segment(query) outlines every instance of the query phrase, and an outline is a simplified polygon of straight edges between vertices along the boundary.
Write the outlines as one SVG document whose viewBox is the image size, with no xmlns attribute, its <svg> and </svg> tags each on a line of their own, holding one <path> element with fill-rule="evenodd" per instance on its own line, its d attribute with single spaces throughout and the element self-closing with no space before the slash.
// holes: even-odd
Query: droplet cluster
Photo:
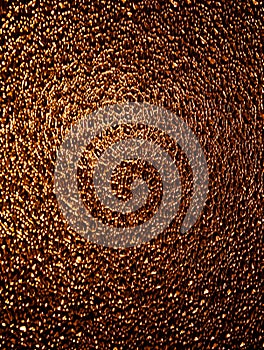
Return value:
<svg viewBox="0 0 264 350">
<path fill-rule="evenodd" d="M 261 299 L 262 223 L 261 190 L 263 103 L 263 1 L 159 1 L 155 0 L 123 1 L 22 1 L 1 1 L 0 90 L 1 122 L 0 151 L 1 158 L 0 177 L 0 349 L 255 349 L 263 347 L 261 328 Z M 121 250 L 101 247 L 89 242 L 68 227 L 59 209 L 53 189 L 53 179 L 56 151 L 73 123 L 93 111 L 106 105 L 126 101 L 137 101 L 165 107 L 180 115 L 198 137 L 206 155 L 210 179 L 208 199 L 201 217 L 188 233 L 182 234 L 173 226 L 163 235 L 139 247 Z"/>
</svg>

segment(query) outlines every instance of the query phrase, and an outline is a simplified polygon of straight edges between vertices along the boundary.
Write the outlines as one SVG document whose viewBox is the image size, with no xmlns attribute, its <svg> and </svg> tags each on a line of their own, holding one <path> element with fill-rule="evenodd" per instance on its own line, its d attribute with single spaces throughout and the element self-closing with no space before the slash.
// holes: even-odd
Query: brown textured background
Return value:
<svg viewBox="0 0 264 350">
<path fill-rule="evenodd" d="M 46 1 L 38 2 L 1 1 L 1 130 L 0 149 L 1 159 L 0 186 L 1 190 L 0 277 L 0 349 L 260 349 L 263 345 L 261 330 L 261 254 L 262 244 L 261 221 L 261 129 L 263 125 L 262 87 L 263 83 L 263 3 L 259 1 L 135 1 Z M 200 219 L 186 235 L 173 231 L 137 248 L 121 251 L 95 246 L 69 229 L 58 208 L 53 189 L 53 174 L 56 151 L 71 123 L 102 106 L 122 101 L 143 101 L 162 106 L 180 114 L 197 136 L 206 154 L 210 179 L 208 200 Z"/>
</svg>

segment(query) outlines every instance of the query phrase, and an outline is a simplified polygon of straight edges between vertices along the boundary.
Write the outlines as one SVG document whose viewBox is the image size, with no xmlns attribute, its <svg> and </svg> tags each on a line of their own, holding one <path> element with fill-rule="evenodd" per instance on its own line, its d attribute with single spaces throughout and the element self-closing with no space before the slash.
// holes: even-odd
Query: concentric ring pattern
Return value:
<svg viewBox="0 0 264 350">
<path fill-rule="evenodd" d="M 208 173 L 206 160 L 202 149 L 196 137 L 184 122 L 175 115 L 164 109 L 151 105 L 136 103 L 127 103 L 114 105 L 97 111 L 80 120 L 67 135 L 57 153 L 54 180 L 56 196 L 62 211 L 72 228 L 90 241 L 107 246 L 122 248 L 134 246 L 148 241 L 165 231 L 177 216 L 178 209 L 181 201 L 181 184 L 176 161 L 177 152 L 175 144 L 185 153 L 191 169 L 193 193 L 188 210 L 181 226 L 181 233 L 188 231 L 195 223 L 199 217 L 204 206 L 208 191 Z M 82 165 L 82 169 L 88 169 L 81 181 L 87 183 L 84 193 L 88 192 L 89 196 L 86 202 L 86 209 L 82 196 L 79 192 L 78 166 L 83 151 L 88 148 L 87 159 Z M 144 183 L 135 186 L 134 179 L 141 179 Z M 113 192 L 114 185 L 122 191 Z M 119 167 L 119 174 L 115 169 Z"/>
</svg>

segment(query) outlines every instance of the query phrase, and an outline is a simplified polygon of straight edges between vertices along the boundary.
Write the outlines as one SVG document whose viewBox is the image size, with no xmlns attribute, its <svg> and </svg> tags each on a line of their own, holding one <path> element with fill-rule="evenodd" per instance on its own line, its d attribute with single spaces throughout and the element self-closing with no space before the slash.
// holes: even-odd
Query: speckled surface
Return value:
<svg viewBox="0 0 264 350">
<path fill-rule="evenodd" d="M 262 96 L 263 70 L 263 3 L 259 1 L 216 2 L 210 1 L 99 1 L 62 2 L 44 0 L 39 6 L 36 1 L 1 3 L 1 127 L 0 150 L 1 159 L 0 184 L 1 191 L 0 260 L 0 349 L 260 349 L 264 345 L 261 330 L 261 251 L 262 247 L 261 214 L 261 162 L 263 114 Z M 181 235 L 177 225 L 170 227 L 164 234 L 141 246 L 122 250 L 101 247 L 86 240 L 68 227 L 58 207 L 53 188 L 54 163 L 57 149 L 73 122 L 102 106 L 125 101 L 146 102 L 164 107 L 180 115 L 197 136 L 206 156 L 210 180 L 208 198 L 201 217 L 188 233 Z"/>
</svg>

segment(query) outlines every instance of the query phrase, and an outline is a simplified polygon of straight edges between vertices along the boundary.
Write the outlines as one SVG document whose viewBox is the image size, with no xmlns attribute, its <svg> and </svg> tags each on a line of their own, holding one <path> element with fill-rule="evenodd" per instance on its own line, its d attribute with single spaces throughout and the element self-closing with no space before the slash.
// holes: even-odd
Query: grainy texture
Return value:
<svg viewBox="0 0 264 350">
<path fill-rule="evenodd" d="M 1 204 L 0 349 L 240 349 L 259 349 L 264 345 L 261 330 L 261 252 L 262 248 L 261 215 L 262 146 L 261 131 L 263 124 L 263 3 L 259 1 L 147 1 L 58 1 L 44 1 L 39 6 L 36 1 L 12 2 L 1 1 L 1 137 L 0 141 L 1 169 L 0 176 Z M 143 101 L 163 106 L 181 115 L 197 136 L 206 154 L 210 179 L 208 200 L 200 219 L 186 235 L 173 227 L 165 234 L 142 246 L 121 251 L 100 247 L 87 241 L 68 228 L 59 210 L 53 190 L 53 175 L 56 150 L 73 122 L 102 106 L 123 101 Z"/>
</svg>

